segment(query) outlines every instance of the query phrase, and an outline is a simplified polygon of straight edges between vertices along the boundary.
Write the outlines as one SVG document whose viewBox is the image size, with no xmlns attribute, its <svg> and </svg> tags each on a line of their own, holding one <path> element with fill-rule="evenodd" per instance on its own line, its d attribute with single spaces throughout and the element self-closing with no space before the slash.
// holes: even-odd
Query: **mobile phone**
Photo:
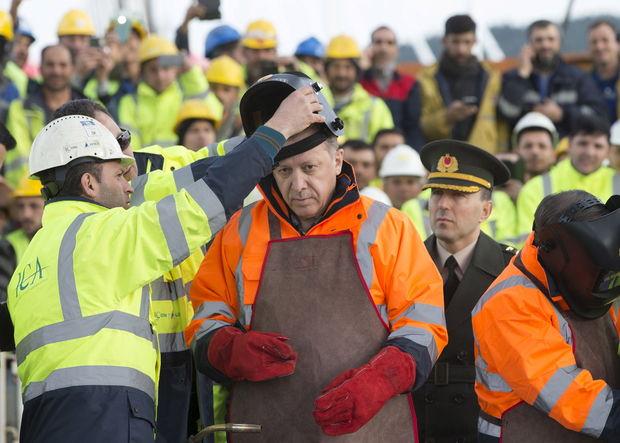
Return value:
<svg viewBox="0 0 620 443">
<path fill-rule="evenodd" d="M 478 98 L 475 96 L 463 96 L 461 100 L 464 104 L 469 105 L 478 105 Z"/>
<path fill-rule="evenodd" d="M 206 14 L 199 19 L 203 20 L 213 20 L 220 19 L 221 17 L 220 4 L 220 0 L 198 0 L 198 3 L 206 8 Z"/>
<path fill-rule="evenodd" d="M 516 160 L 505 158 L 500 159 L 504 165 L 508 168 L 510 172 L 511 178 L 516 179 L 523 182 L 524 179 L 525 167 L 523 160 L 520 158 Z"/>
<path fill-rule="evenodd" d="M 90 40 L 90 46 L 94 48 L 101 48 L 102 46 L 102 39 L 98 37 L 91 37 Z"/>
</svg>

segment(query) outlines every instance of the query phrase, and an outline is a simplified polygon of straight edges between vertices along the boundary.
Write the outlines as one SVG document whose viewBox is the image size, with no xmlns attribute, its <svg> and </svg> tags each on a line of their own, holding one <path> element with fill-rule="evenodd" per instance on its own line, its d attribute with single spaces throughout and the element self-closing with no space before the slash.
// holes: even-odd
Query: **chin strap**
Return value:
<svg viewBox="0 0 620 443">
<path fill-rule="evenodd" d="M 281 161 L 288 158 L 305 152 L 319 145 L 333 135 L 325 129 L 322 128 L 309 136 L 292 144 L 285 146 L 279 151 L 274 160 L 276 165 Z"/>
</svg>

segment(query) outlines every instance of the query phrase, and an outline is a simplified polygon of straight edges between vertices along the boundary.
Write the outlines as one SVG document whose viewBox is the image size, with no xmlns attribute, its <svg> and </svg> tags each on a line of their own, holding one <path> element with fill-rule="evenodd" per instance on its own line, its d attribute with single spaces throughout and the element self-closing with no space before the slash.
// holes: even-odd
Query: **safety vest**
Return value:
<svg viewBox="0 0 620 443">
<path fill-rule="evenodd" d="M 16 261 L 18 263 L 20 262 L 30 242 L 30 239 L 21 228 L 11 232 L 4 237 L 11 245 L 15 251 Z"/>
<path fill-rule="evenodd" d="M 498 152 L 499 141 L 497 128 L 496 105 L 501 87 L 501 74 L 485 63 L 481 63 L 484 77 L 483 84 L 484 88 L 480 98 L 479 109 L 467 141 L 492 153 Z M 429 140 L 452 138 L 452 127 L 446 122 L 446 112 L 448 103 L 445 102 L 445 98 L 442 94 L 438 76 L 445 80 L 438 70 L 438 63 L 423 69 L 418 78 L 421 87 L 422 105 L 420 124 L 425 136 Z"/>
<path fill-rule="evenodd" d="M 244 137 L 238 137 L 212 144 L 195 152 L 182 146 L 175 146 L 166 148 L 159 146 L 151 146 L 137 150 L 134 154 L 140 175 L 133 182 L 132 207 L 149 200 L 157 201 L 193 182 L 193 176 L 184 177 L 182 168 L 202 158 L 217 156 L 223 156 L 243 141 Z M 184 351 L 188 349 L 183 336 L 183 331 L 193 317 L 193 309 L 188 298 L 190 285 L 205 255 L 199 247 L 184 261 L 151 283 L 151 302 L 154 326 L 158 336 L 160 353 Z M 171 176 L 167 174 L 152 174 L 155 170 L 168 171 L 180 171 Z M 166 178 L 173 181 L 161 182 Z"/>
<path fill-rule="evenodd" d="M 15 148 L 7 153 L 4 165 L 4 176 L 10 186 L 16 188 L 28 174 L 28 160 L 32 141 L 36 135 L 45 125 L 45 118 L 44 113 L 41 109 L 33 107 L 26 109 L 23 101 L 19 100 L 15 100 L 11 104 L 8 111 L 6 125 L 8 129 L 16 140 L 16 144 Z"/>
<path fill-rule="evenodd" d="M 514 204 L 508 195 L 502 191 L 494 191 L 492 195 L 493 209 L 489 218 L 481 224 L 481 230 L 496 241 L 506 243 L 513 245 L 517 243 L 515 237 L 514 228 L 516 221 L 516 212 Z M 432 234 L 428 204 L 430 193 L 426 192 L 417 197 L 406 202 L 401 209 L 411 220 L 423 240 Z"/>
<path fill-rule="evenodd" d="M 24 99 L 27 94 L 27 88 L 29 79 L 27 74 L 13 61 L 9 60 L 6 64 L 4 70 L 4 74 L 16 87 L 19 93 L 20 98 Z"/>
<path fill-rule="evenodd" d="M 334 109 L 338 115 L 344 122 L 344 139 L 361 139 L 371 144 L 377 132 L 382 129 L 390 129 L 394 127 L 394 124 L 390 110 L 382 99 L 372 96 L 357 82 L 354 87 L 350 101 L 341 106 L 336 106 L 332 94 L 326 95 L 327 100 Z"/>
<path fill-rule="evenodd" d="M 570 190 L 582 190 L 592 194 L 604 202 L 612 195 L 620 194 L 620 173 L 611 168 L 602 166 L 597 170 L 587 175 L 582 174 L 572 165 L 570 157 L 561 161 L 547 173 L 533 178 L 524 185 L 519 194 L 517 201 L 517 234 L 521 236 L 522 242 L 531 230 L 536 209 L 544 197 L 554 193 Z"/>
<path fill-rule="evenodd" d="M 472 322 L 475 338 L 476 393 L 482 410 L 477 427 L 480 433 L 497 438 L 501 437 L 501 419 L 504 414 L 519 403 L 524 402 L 534 407 L 568 429 L 596 437 L 601 433 L 612 406 L 611 389 L 604 380 L 594 379 L 591 373 L 577 365 L 573 340 L 573 332 L 563 313 L 568 308 L 561 294 L 553 292 L 544 269 L 538 260 L 538 250 L 533 244 L 533 234 L 530 234 L 524 248 L 482 296 L 472 312 Z M 539 287 L 545 287 L 553 301 L 544 294 Z M 527 269 L 527 275 L 521 268 Z"/>
<path fill-rule="evenodd" d="M 179 81 L 174 82 L 162 92 L 158 94 L 155 90 L 142 81 L 138 84 L 137 91 L 133 94 L 127 94 L 120 99 L 117 111 L 117 118 L 119 125 L 131 131 L 132 135 L 132 145 L 135 150 L 150 145 L 171 146 L 177 144 L 178 137 L 174 131 L 174 127 L 179 109 L 184 101 L 190 99 L 204 99 L 206 103 L 221 120 L 223 112 L 223 106 L 214 94 L 207 89 L 206 79 L 198 68 L 194 67 L 189 72 L 196 71 L 192 78 L 197 75 L 202 77 L 202 89 L 193 86 L 189 91 L 186 85 L 192 83 L 188 80 L 183 84 Z"/>
<path fill-rule="evenodd" d="M 24 401 L 29 401 L 47 392 L 63 388 L 90 385 L 124 386 L 139 389 L 155 399 L 157 379 L 158 345 L 150 319 L 150 296 L 147 284 L 189 256 L 190 252 L 209 241 L 212 232 L 219 230 L 227 220 L 223 206 L 204 181 L 199 180 L 183 190 L 156 203 L 151 201 L 131 210 L 111 209 L 83 200 L 64 200 L 46 204 L 43 216 L 43 226 L 33 238 L 8 286 L 8 306 L 15 328 L 16 354 Z"/>
</svg>

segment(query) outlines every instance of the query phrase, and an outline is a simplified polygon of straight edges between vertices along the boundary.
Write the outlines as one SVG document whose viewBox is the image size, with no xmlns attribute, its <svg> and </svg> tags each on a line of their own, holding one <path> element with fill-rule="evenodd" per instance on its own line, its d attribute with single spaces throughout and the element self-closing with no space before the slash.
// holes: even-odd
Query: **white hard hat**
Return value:
<svg viewBox="0 0 620 443">
<path fill-rule="evenodd" d="M 389 151 L 384 158 L 378 175 L 382 178 L 393 176 L 415 176 L 424 177 L 426 174 L 426 170 L 422 163 L 418 152 L 409 146 L 404 144 L 401 144 Z"/>
<path fill-rule="evenodd" d="M 32 146 L 29 159 L 30 174 L 36 177 L 38 173 L 46 170 L 65 166 L 77 159 L 88 157 L 103 160 L 120 160 L 123 165 L 129 165 L 135 162 L 133 158 L 123 154 L 118 142 L 109 130 L 93 118 L 81 115 L 71 115 L 56 119 L 45 126 L 39 133 L 35 139 Z"/>
<path fill-rule="evenodd" d="M 393 206 L 389 197 L 385 192 L 380 189 L 373 186 L 367 186 L 360 191 L 360 194 L 385 204 L 389 206 Z"/>
<path fill-rule="evenodd" d="M 539 112 L 530 112 L 526 114 L 518 121 L 513 130 L 513 145 L 516 145 L 516 143 L 518 136 L 523 130 L 531 128 L 539 128 L 548 131 L 551 135 L 553 145 L 557 144 L 558 138 L 557 130 L 551 119 Z"/>
<path fill-rule="evenodd" d="M 620 120 L 618 120 L 611 126 L 610 131 L 610 143 L 613 145 L 620 145 Z"/>
</svg>

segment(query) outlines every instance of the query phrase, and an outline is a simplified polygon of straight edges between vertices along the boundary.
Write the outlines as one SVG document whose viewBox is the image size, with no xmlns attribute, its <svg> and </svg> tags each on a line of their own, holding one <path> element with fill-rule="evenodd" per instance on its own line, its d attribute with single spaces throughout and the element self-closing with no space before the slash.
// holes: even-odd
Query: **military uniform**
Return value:
<svg viewBox="0 0 620 443">
<path fill-rule="evenodd" d="M 424 386 L 413 394 L 418 424 L 419 441 L 431 443 L 477 442 L 478 435 L 477 426 L 479 406 L 474 389 L 476 374 L 474 362 L 474 341 L 471 320 L 471 311 L 487 288 L 503 270 L 516 252 L 514 248 L 496 242 L 484 232 L 480 232 L 476 241 L 455 252 L 449 252 L 438 243 L 438 239 L 432 234 L 424 243 L 444 279 L 444 303 L 449 342 L 433 368 L 430 376 Z M 424 165 L 430 172 L 426 188 L 466 193 L 476 193 L 507 181 L 510 175 L 504 165 L 492 155 L 472 145 L 454 140 L 441 140 L 427 144 L 421 151 L 421 158 Z M 450 268 L 450 259 L 456 267 Z"/>
</svg>

